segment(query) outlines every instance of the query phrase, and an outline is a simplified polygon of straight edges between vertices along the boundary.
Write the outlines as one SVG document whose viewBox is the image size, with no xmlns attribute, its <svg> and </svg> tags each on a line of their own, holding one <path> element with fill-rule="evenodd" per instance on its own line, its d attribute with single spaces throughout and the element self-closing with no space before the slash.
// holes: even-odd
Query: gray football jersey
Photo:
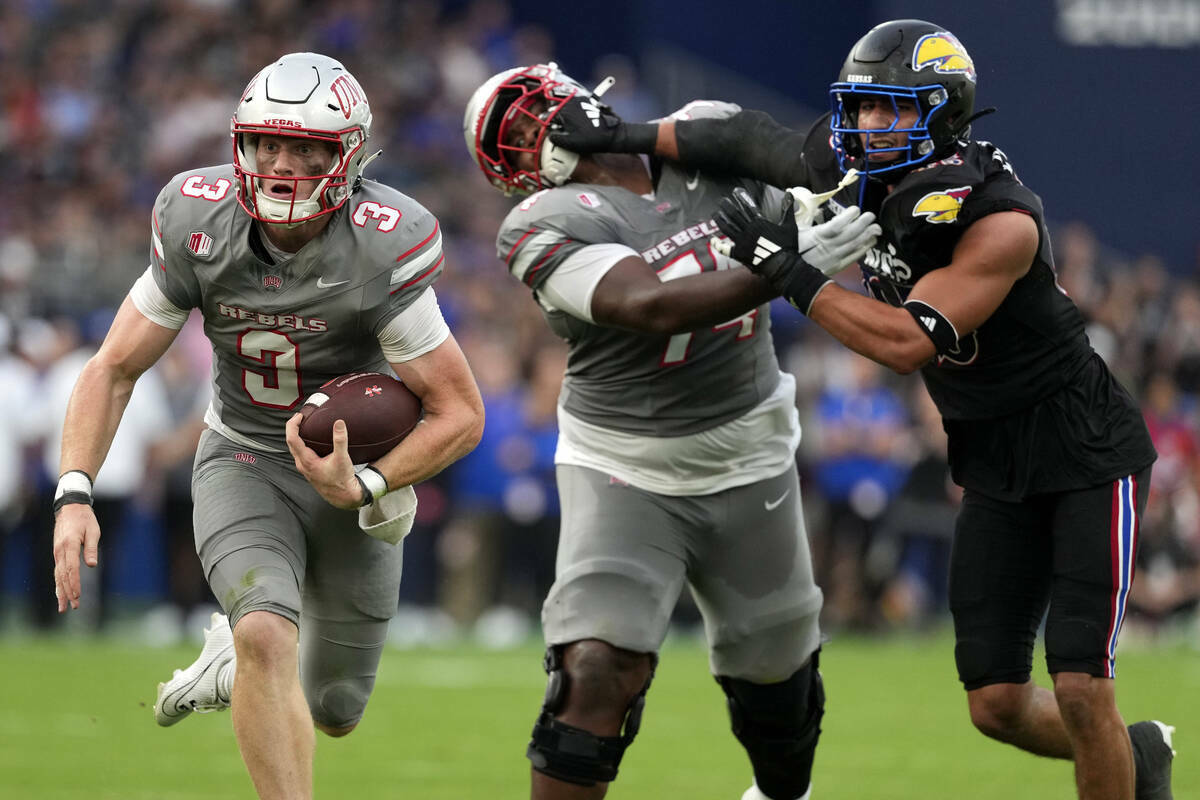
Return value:
<svg viewBox="0 0 1200 800">
<path fill-rule="evenodd" d="M 261 244 L 251 247 L 253 220 L 237 203 L 232 165 L 222 165 L 178 174 L 159 194 L 152 215 L 152 274 L 167 299 L 180 309 L 200 308 L 213 350 L 213 408 L 223 425 L 262 444 L 285 450 L 284 424 L 309 395 L 329 379 L 355 371 L 389 371 L 377 337 L 379 332 L 438 278 L 444 265 L 438 220 L 416 201 L 382 184 L 367 180 L 333 216 L 324 232 L 281 264 L 272 264 Z"/>
<path fill-rule="evenodd" d="M 710 429 L 740 416 L 769 396 L 779 381 L 779 371 L 770 335 L 769 309 L 765 305 L 724 324 L 672 336 L 647 335 L 598 325 L 541 305 L 551 328 L 569 344 L 568 366 L 559 402 L 568 413 L 586 422 L 627 433 L 661 437 L 680 436 Z M 512 210 L 503 222 L 497 239 L 498 253 L 510 272 L 535 292 L 568 257 L 590 244 L 621 243 L 638 252 L 666 280 L 718 269 L 745 268 L 713 251 L 709 239 L 720 232 L 711 219 L 719 201 L 738 185 L 746 186 L 758 200 L 764 199 L 764 186 L 685 170 L 673 162 L 654 162 L 657 180 L 654 197 L 641 196 L 620 187 L 573 183 L 531 195 Z M 710 111 L 725 111 L 713 104 Z"/>
</svg>

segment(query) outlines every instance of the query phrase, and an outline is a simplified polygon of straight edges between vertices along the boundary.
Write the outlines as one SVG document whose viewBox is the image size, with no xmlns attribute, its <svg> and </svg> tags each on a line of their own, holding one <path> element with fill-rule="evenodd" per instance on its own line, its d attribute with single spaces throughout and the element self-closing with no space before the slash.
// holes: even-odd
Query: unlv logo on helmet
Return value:
<svg viewBox="0 0 1200 800">
<path fill-rule="evenodd" d="M 348 75 L 343 75 L 332 82 L 330 89 L 337 98 L 342 112 L 346 119 L 350 119 L 354 107 L 365 100 L 365 96 L 361 88 L 353 78 Z"/>
</svg>

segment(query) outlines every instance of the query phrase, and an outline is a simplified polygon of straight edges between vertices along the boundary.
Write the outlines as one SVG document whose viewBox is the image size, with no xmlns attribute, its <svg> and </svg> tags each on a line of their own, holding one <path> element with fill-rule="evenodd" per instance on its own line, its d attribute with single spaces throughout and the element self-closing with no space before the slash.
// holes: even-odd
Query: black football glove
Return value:
<svg viewBox="0 0 1200 800">
<path fill-rule="evenodd" d="M 793 197 L 789 194 L 785 198 L 781 222 L 773 222 L 764 216 L 749 193 L 741 187 L 734 189 L 730 197 L 722 199 L 713 219 L 730 242 L 728 247 L 722 247 L 722 252 L 757 272 L 762 263 L 773 254 L 785 249 L 796 253 L 798 232 L 793 209 Z"/>
<path fill-rule="evenodd" d="M 714 221 L 731 242 L 722 250 L 767 280 L 771 286 L 802 312 L 807 314 L 817 293 L 830 281 L 830 277 L 861 258 L 874 244 L 881 231 L 872 213 L 862 214 L 856 206 L 847 207 L 826 222 L 801 229 L 796 224 L 792 197 L 790 192 L 785 205 L 783 222 L 778 223 L 765 219 L 745 189 L 734 189 L 731 197 L 722 200 Z"/>
<path fill-rule="evenodd" d="M 657 137 L 658 123 L 625 123 L 596 95 L 587 96 L 577 95 L 565 103 L 551 121 L 550 140 L 555 145 L 579 154 L 600 153 L 653 153 Z"/>
</svg>

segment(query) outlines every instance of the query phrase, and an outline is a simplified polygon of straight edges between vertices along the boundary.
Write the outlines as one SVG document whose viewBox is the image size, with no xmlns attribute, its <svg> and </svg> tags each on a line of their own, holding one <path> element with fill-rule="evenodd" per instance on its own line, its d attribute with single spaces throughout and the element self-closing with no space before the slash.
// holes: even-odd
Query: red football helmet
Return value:
<svg viewBox="0 0 1200 800">
<path fill-rule="evenodd" d="M 514 192 L 529 193 L 565 183 L 578 164 L 579 155 L 550 143 L 546 135 L 555 117 L 566 102 L 577 95 L 590 96 L 590 92 L 577 82 L 560 71 L 554 62 L 507 70 L 492 77 L 477 89 L 468 102 L 463 123 L 465 141 L 473 159 L 492 184 L 508 195 Z M 506 135 L 514 121 L 522 116 L 537 123 L 535 140 L 519 145 L 505 143 Z M 534 153 L 538 167 L 534 170 L 523 170 L 516 167 L 519 153 Z"/>
</svg>

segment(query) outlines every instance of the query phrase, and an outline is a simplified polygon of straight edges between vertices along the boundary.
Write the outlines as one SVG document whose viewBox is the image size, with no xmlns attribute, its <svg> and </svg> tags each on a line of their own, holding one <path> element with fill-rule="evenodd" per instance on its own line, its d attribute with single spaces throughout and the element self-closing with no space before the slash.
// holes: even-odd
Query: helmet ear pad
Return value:
<svg viewBox="0 0 1200 800">
<path fill-rule="evenodd" d="M 546 136 L 539 156 L 541 176 L 544 181 L 556 186 L 561 186 L 570 180 L 580 160 L 579 154 L 556 145 Z"/>
</svg>

